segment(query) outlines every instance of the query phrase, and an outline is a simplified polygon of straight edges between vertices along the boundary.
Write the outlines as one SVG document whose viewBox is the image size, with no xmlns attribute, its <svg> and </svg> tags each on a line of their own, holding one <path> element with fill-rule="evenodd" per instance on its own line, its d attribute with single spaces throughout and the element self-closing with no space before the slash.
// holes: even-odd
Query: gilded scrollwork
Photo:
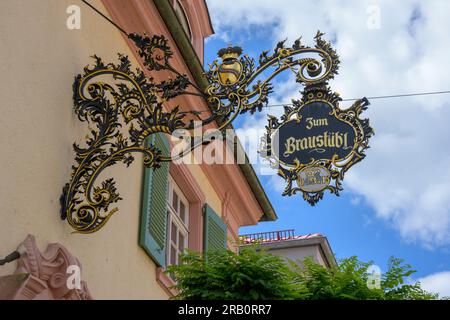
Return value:
<svg viewBox="0 0 450 320">
<path fill-rule="evenodd" d="M 297 82 L 303 85 L 309 86 L 328 81 L 337 74 L 339 59 L 335 51 L 328 42 L 322 39 L 323 33 L 318 32 L 315 38 L 316 42 L 315 47 L 307 47 L 301 43 L 301 39 L 297 39 L 291 47 L 286 47 L 286 40 L 279 42 L 271 54 L 267 51 L 263 51 L 259 58 L 257 67 L 254 60 L 246 54 L 239 58 L 242 52 L 241 47 L 230 47 L 217 52 L 222 61 L 217 60 L 209 65 L 210 69 L 206 74 L 209 84 L 205 92 L 207 100 L 215 112 L 222 117 L 223 128 L 234 120 L 238 114 L 260 111 L 267 105 L 269 95 L 273 89 L 271 80 L 285 70 L 290 70 L 295 73 Z M 226 85 L 221 84 L 221 68 L 225 62 L 234 73 L 239 73 L 236 80 Z M 259 79 L 268 72 L 264 79 Z"/>
<path fill-rule="evenodd" d="M 305 86 L 305 95 L 316 94 L 315 88 L 333 78 L 337 72 L 339 59 L 331 44 L 322 39 L 322 33 L 318 32 L 315 38 L 315 47 L 306 47 L 299 38 L 289 47 L 281 40 L 272 52 L 264 51 L 258 59 L 258 65 L 247 55 L 242 55 L 241 47 L 228 47 L 219 51 L 220 60 L 215 60 L 205 74 L 208 84 L 203 90 L 190 81 L 188 76 L 179 73 L 170 63 L 174 55 L 165 36 L 127 35 L 135 44 L 144 65 L 149 72 L 165 71 L 174 75 L 159 83 L 139 69 L 132 70 L 131 63 L 127 56 L 119 55 L 119 63 L 106 63 L 98 56 L 93 57 L 95 64 L 84 68 L 84 72 L 76 77 L 73 86 L 74 111 L 80 121 L 88 124 L 89 132 L 84 143 L 72 145 L 76 154 L 70 180 L 64 187 L 61 199 L 61 218 L 66 219 L 76 233 L 92 233 L 101 229 L 119 208 L 113 207 L 121 198 L 117 191 L 115 179 L 110 178 L 98 183 L 97 179 L 104 170 L 120 162 L 128 166 L 134 162 L 134 153 L 143 153 L 146 167 L 157 169 L 161 162 L 174 160 L 170 155 L 164 155 L 153 145 L 147 146 L 144 142 L 148 136 L 157 133 L 172 134 L 178 129 L 194 130 L 194 120 L 187 118 L 188 114 L 195 115 L 202 126 L 216 121 L 220 130 L 226 128 L 239 114 L 260 111 L 267 105 L 269 94 L 273 91 L 272 79 L 282 72 L 288 70 L 294 72 L 297 83 Z M 203 120 L 197 112 L 181 112 L 179 106 L 167 111 L 163 103 L 182 95 L 195 95 L 203 98 L 210 107 L 211 115 Z M 291 185 L 297 178 L 297 171 L 280 167 L 279 174 L 287 180 L 288 184 L 285 194 L 291 195 L 299 190 Z M 366 107 L 363 101 L 355 105 L 351 111 L 336 115 L 346 122 L 357 122 L 359 114 Z M 363 141 L 368 135 L 368 123 L 362 122 L 358 128 Z M 296 108 L 287 107 L 281 122 L 285 121 Z M 273 130 L 281 123 L 276 119 L 270 119 L 269 129 Z M 328 187 L 331 191 L 337 193 L 341 185 L 337 178 L 335 187 Z M 322 195 L 310 196 L 303 194 L 313 204 Z M 331 175 L 336 178 L 340 173 L 328 166 Z M 186 153 L 205 142 L 201 141 L 190 146 Z M 329 100 L 332 104 L 338 97 L 331 94 Z M 359 157 L 363 156 L 362 150 L 354 153 Z"/>
<path fill-rule="evenodd" d="M 90 131 L 86 138 L 84 145 L 74 144 L 76 154 L 70 182 L 65 185 L 61 199 L 61 218 L 66 219 L 76 233 L 91 233 L 99 230 L 118 209 L 109 207 L 121 200 L 113 177 L 97 184 L 96 180 L 105 169 L 119 162 L 129 166 L 134 160 L 133 153 L 140 153 L 144 154 L 144 164 L 150 168 L 158 168 L 163 156 L 154 146 L 146 147 L 143 141 L 150 135 L 156 133 L 169 133 L 187 126 L 183 120 L 186 114 L 175 108 L 169 112 L 164 111 L 163 102 L 185 93 L 190 83 L 186 76 L 179 75 L 173 80 L 156 83 L 139 69 L 133 71 L 128 57 L 119 54 L 119 64 L 105 64 L 100 57 L 94 56 L 95 63 L 93 67 L 84 67 L 84 73 L 77 76 L 73 85 L 75 112 L 79 120 L 89 124 Z M 165 39 L 159 36 L 153 38 L 129 35 L 135 42 L 148 70 L 172 70 L 169 61 L 172 54 Z"/>
</svg>

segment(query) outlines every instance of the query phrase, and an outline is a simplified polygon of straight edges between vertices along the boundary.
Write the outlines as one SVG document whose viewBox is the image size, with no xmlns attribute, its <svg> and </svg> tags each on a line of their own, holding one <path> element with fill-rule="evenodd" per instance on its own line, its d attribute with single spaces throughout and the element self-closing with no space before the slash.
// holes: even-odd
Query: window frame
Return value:
<svg viewBox="0 0 450 320">
<path fill-rule="evenodd" d="M 167 215 L 166 259 L 166 265 L 173 265 L 172 258 L 173 247 L 175 247 L 175 264 L 180 264 L 179 256 L 186 251 L 189 247 L 189 236 L 190 232 L 189 219 L 189 208 L 190 204 L 186 197 L 171 175 L 169 176 L 168 185 L 167 210 Z M 172 225 L 175 225 L 176 229 L 175 244 L 172 239 Z M 177 196 L 177 203 L 178 211 L 173 206 L 173 198 L 174 192 Z M 184 206 L 184 222 L 181 217 L 180 212 L 180 205 L 182 202 Z M 183 252 L 180 249 L 180 232 L 184 237 Z"/>
</svg>

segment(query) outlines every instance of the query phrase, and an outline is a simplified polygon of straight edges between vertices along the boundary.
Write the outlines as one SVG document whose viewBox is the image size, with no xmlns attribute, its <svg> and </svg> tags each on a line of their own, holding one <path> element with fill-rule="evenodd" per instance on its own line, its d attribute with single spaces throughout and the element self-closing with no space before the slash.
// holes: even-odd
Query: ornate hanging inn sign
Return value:
<svg viewBox="0 0 450 320">
<path fill-rule="evenodd" d="M 157 171 L 162 162 L 173 161 L 172 155 L 165 154 L 146 139 L 156 133 L 172 134 L 179 129 L 190 131 L 195 129 L 192 113 L 180 111 L 178 107 L 166 111 L 164 103 L 182 95 L 193 95 L 202 97 L 209 105 L 211 116 L 201 119 L 199 114 L 195 114 L 203 127 L 215 121 L 219 130 L 224 130 L 238 115 L 248 112 L 252 114 L 267 106 L 269 95 L 272 91 L 271 80 L 286 70 L 293 72 L 298 83 L 304 87 L 301 100 L 295 101 L 293 107 L 287 106 L 281 120 L 270 116 L 266 136 L 262 142 L 261 153 L 288 183 L 283 195 L 292 195 L 300 191 L 310 204 L 314 204 L 322 198 L 326 189 L 338 195 L 345 172 L 356 163 L 364 158 L 364 151 L 373 132 L 367 120 L 360 120 L 360 114 L 369 105 L 366 99 L 357 100 L 350 108 L 343 110 L 339 108 L 340 97 L 328 88 L 327 82 L 337 74 L 339 60 L 335 51 L 328 42 L 322 39 L 322 33 L 317 33 L 314 47 L 304 46 L 299 38 L 289 47 L 280 41 L 272 52 L 264 51 L 257 61 L 244 54 L 240 47 L 229 47 L 218 51 L 219 59 L 213 62 L 205 75 L 208 85 L 201 89 L 185 75 L 178 72 L 171 64 L 173 54 L 165 37 L 130 34 L 126 34 L 135 44 L 144 65 L 148 71 L 157 72 L 162 70 L 172 75 L 160 83 L 146 76 L 142 70 L 132 68 L 128 57 L 120 54 L 118 63 L 105 63 L 99 56 L 94 56 L 94 64 L 85 67 L 82 73 L 76 76 L 73 86 L 74 110 L 80 121 L 89 123 L 89 133 L 84 143 L 73 145 L 76 154 L 70 181 L 64 186 L 61 198 L 61 216 L 77 233 L 91 233 L 100 230 L 118 209 L 113 205 L 121 199 L 113 177 L 99 183 L 97 179 L 105 169 L 121 162 L 129 166 L 134 160 L 133 154 L 140 153 L 144 155 L 144 165 Z M 186 153 L 206 142 L 191 144 Z"/>
<path fill-rule="evenodd" d="M 283 195 L 291 195 L 302 191 L 304 199 L 312 205 L 316 204 L 323 196 L 325 190 L 329 190 L 337 196 L 342 188 L 342 181 L 347 170 L 365 157 L 364 150 L 368 148 L 368 140 L 374 134 L 367 119 L 363 120 L 359 117 L 362 111 L 366 109 L 369 102 L 365 98 L 357 101 L 349 108 L 345 110 L 340 109 L 338 104 L 341 99 L 336 93 L 332 93 L 325 85 L 306 87 L 301 101 L 293 101 L 293 107 L 285 107 L 285 112 L 280 120 L 274 117 L 269 117 L 269 123 L 267 127 L 267 134 L 262 141 L 261 155 L 270 161 L 271 165 L 278 170 L 278 174 L 286 180 L 287 184 Z"/>
</svg>

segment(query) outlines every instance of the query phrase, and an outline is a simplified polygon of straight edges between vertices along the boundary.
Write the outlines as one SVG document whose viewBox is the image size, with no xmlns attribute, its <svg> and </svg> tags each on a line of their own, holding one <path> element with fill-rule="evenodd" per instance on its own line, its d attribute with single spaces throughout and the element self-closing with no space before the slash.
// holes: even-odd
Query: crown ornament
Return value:
<svg viewBox="0 0 450 320">
<path fill-rule="evenodd" d="M 221 49 L 218 51 L 218 55 L 223 61 L 231 59 L 236 59 L 242 54 L 243 50 L 241 47 L 237 46 L 232 46 L 230 45 L 226 48 Z"/>
</svg>

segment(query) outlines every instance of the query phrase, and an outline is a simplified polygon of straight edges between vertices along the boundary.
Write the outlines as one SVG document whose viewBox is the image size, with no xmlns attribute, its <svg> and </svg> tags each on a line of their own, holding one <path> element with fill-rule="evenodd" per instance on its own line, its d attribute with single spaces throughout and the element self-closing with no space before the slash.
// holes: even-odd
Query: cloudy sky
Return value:
<svg viewBox="0 0 450 320">
<path fill-rule="evenodd" d="M 365 260 L 372 260 L 383 269 L 389 256 L 394 255 L 403 258 L 418 270 L 414 279 L 420 279 L 426 289 L 438 291 L 443 295 L 450 295 L 450 128 L 447 124 L 450 119 L 450 94 L 433 96 L 372 100 L 369 110 L 362 114 L 369 118 L 376 134 L 373 138 L 365 160 L 351 169 L 344 180 L 344 191 L 340 199 L 329 194 L 315 207 L 311 208 L 298 196 L 290 198 L 281 197 L 282 179 L 275 176 L 260 177 L 279 216 L 279 221 L 241 229 L 242 233 L 294 228 L 298 234 L 319 232 L 327 236 L 338 258 L 356 255 Z M 325 37 L 333 43 L 341 58 L 340 74 L 329 85 L 344 98 L 450 90 L 450 18 L 450 1 L 440 0 L 416 1 L 357 1 L 241 0 L 237 1 L 207 0 L 216 34 L 207 40 L 205 61 L 214 61 L 218 49 L 231 43 L 242 46 L 249 55 L 257 58 L 261 51 L 273 48 L 277 41 L 287 38 L 290 44 L 301 35 L 304 43 L 313 45 L 313 38 L 318 29 L 326 33 Z M 298 98 L 299 87 L 288 74 L 275 81 L 276 90 L 269 104 L 289 103 L 292 98 Z M 266 123 L 266 114 L 280 115 L 280 108 L 271 108 L 257 116 L 241 118 L 236 126 L 245 129 L 262 129 Z M 343 107 L 350 105 L 342 102 Z"/>
</svg>

